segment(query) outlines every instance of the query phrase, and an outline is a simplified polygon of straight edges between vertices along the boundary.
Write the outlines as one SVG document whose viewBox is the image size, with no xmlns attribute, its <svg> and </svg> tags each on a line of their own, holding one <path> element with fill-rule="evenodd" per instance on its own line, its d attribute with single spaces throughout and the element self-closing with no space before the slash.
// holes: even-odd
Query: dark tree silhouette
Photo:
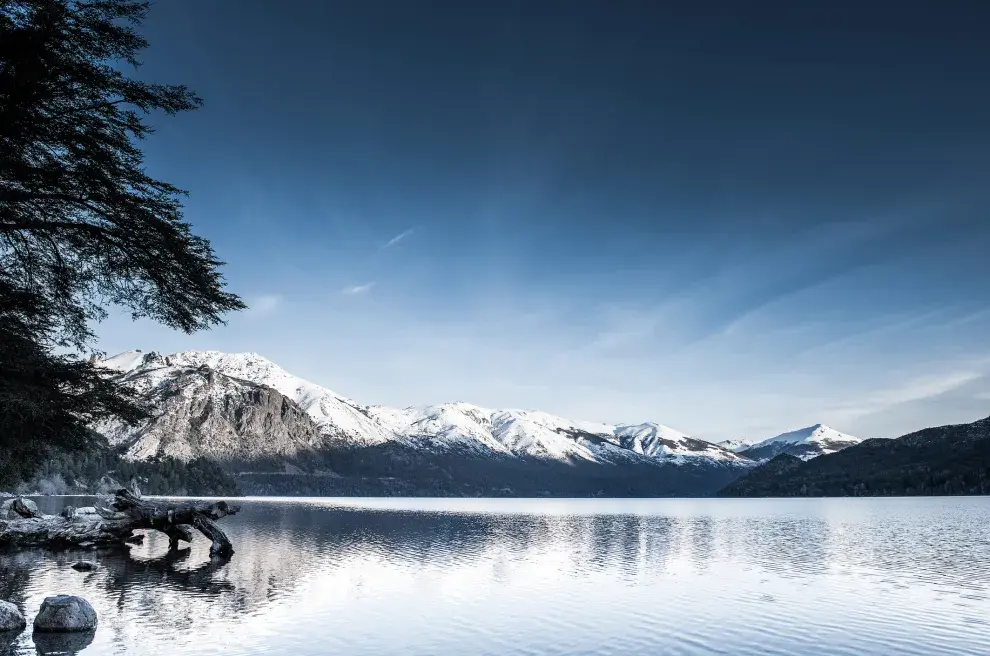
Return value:
<svg viewBox="0 0 990 656">
<path fill-rule="evenodd" d="M 153 131 L 145 120 L 152 111 L 172 114 L 197 108 L 202 101 L 184 86 L 151 84 L 129 78 L 121 71 L 138 66 L 137 53 L 149 44 L 136 32 L 150 5 L 132 0 L 0 0 L 0 290 L 3 294 L 0 369 L 2 394 L 0 442 L 20 441 L 26 450 L 82 446 L 85 422 L 112 413 L 133 421 L 140 413 L 124 391 L 103 380 L 90 364 L 53 353 L 57 346 L 83 351 L 93 337 L 92 324 L 106 316 L 106 307 L 113 303 L 129 309 L 134 317 L 148 317 L 188 333 L 221 323 L 224 313 L 245 307 L 239 298 L 227 292 L 209 241 L 192 234 L 182 215 L 182 190 L 145 174 L 139 142 Z"/>
<path fill-rule="evenodd" d="M 99 438 L 86 426 L 90 423 L 113 416 L 132 423 L 143 417 L 143 410 L 128 389 L 119 387 L 104 377 L 89 362 L 52 355 L 44 346 L 50 328 L 43 296 L 13 290 L 0 278 L 0 484 L 9 485 L 27 477 L 57 450 L 76 450 L 85 448 Z"/>
</svg>

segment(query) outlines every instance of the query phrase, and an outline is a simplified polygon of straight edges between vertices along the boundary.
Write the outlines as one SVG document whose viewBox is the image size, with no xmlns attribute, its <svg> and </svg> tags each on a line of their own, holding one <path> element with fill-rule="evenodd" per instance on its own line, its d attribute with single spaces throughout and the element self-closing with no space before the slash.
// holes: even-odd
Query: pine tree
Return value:
<svg viewBox="0 0 990 656">
<path fill-rule="evenodd" d="M 182 214 L 182 190 L 145 174 L 140 141 L 153 132 L 146 115 L 156 111 L 170 115 L 197 108 L 202 101 L 185 86 L 152 84 L 130 78 L 122 71 L 139 66 L 137 54 L 149 44 L 137 32 L 150 4 L 131 0 L 0 0 L 0 379 L 0 447 L 8 462 L 0 467 L 0 479 L 40 454 L 55 448 L 83 448 L 87 442 L 86 423 L 111 414 L 136 422 L 142 412 L 127 391 L 105 380 L 89 362 L 56 353 L 58 346 L 82 353 L 93 338 L 93 323 L 105 318 L 108 303 L 128 308 L 134 317 L 148 317 L 187 333 L 221 323 L 224 313 L 245 307 L 238 297 L 226 291 L 218 262 L 208 241 L 193 234 Z"/>
</svg>

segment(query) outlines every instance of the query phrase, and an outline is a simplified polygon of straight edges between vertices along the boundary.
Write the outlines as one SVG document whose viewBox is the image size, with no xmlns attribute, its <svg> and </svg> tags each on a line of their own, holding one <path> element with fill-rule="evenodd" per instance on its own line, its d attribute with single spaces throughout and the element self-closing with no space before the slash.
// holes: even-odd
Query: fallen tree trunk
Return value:
<svg viewBox="0 0 990 656">
<path fill-rule="evenodd" d="M 120 489 L 106 508 L 100 506 L 90 509 L 66 508 L 61 515 L 42 515 L 19 499 L 9 505 L 10 510 L 21 517 L 10 519 L 0 519 L 0 548 L 10 548 L 40 546 L 96 546 L 121 545 L 137 541 L 131 536 L 137 529 L 151 529 L 160 531 L 169 536 L 171 546 L 177 546 L 179 541 L 191 541 L 193 527 L 212 541 L 210 556 L 231 556 L 234 551 L 231 543 L 216 521 L 226 516 L 235 514 L 240 509 L 224 501 L 170 503 L 163 500 L 150 500 L 139 498 L 128 490 Z"/>
</svg>

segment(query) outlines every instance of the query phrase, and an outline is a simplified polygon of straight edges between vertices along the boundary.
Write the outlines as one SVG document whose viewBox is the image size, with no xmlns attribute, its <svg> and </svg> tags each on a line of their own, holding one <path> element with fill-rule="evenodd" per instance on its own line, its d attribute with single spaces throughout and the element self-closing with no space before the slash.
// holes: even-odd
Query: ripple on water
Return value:
<svg viewBox="0 0 990 656">
<path fill-rule="evenodd" d="M 990 499 L 936 499 L 535 501 L 441 500 L 245 500 L 241 515 L 223 520 L 238 552 L 227 564 L 210 563 L 204 539 L 179 552 L 169 552 L 164 537 L 154 534 L 128 554 L 114 551 L 87 554 L 101 565 L 95 572 L 79 573 L 67 567 L 79 554 L 32 551 L 0 555 L 0 593 L 33 616 L 45 596 L 58 592 L 85 595 L 100 615 L 100 627 L 84 655 L 111 654 L 381 654 L 549 656 L 559 654 L 821 654 L 825 656 L 899 654 L 988 654 L 987 618 L 990 614 Z M 27 632 L 7 650 L 17 656 L 37 653 Z M 63 500 L 41 499 L 49 512 Z"/>
</svg>

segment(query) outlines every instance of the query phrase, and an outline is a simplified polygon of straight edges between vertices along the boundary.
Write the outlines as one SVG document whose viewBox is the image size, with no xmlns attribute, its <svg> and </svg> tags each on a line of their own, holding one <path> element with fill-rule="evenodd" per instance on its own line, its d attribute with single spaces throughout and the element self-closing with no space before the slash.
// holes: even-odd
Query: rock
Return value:
<svg viewBox="0 0 990 656">
<path fill-rule="evenodd" d="M 5 601 L 0 601 L 0 632 L 17 631 L 23 630 L 26 626 L 26 620 L 15 604 Z"/>
<path fill-rule="evenodd" d="M 32 635 L 37 654 L 44 656 L 50 656 L 72 654 L 78 654 L 92 643 L 95 636 L 95 630 L 67 633 L 53 633 L 37 632 Z"/>
<path fill-rule="evenodd" d="M 0 519 L 4 519 L 8 520 L 15 519 L 22 519 L 26 517 L 37 517 L 41 515 L 37 505 L 34 501 L 20 497 L 16 497 L 7 500 L 0 504 Z"/>
<path fill-rule="evenodd" d="M 39 632 L 72 632 L 87 631 L 97 628 L 97 616 L 95 611 L 88 601 L 80 597 L 67 595 L 59 595 L 46 598 L 43 602 L 40 610 L 34 621 L 34 631 Z"/>
<path fill-rule="evenodd" d="M 145 538 L 145 534 L 133 534 L 124 539 L 124 543 L 140 545 L 143 544 Z"/>
<path fill-rule="evenodd" d="M 76 511 L 74 506 L 69 505 L 64 507 L 60 513 L 60 515 L 66 519 L 70 520 L 74 518 Z"/>
<path fill-rule="evenodd" d="M 70 566 L 74 569 L 78 571 L 91 571 L 97 568 L 98 565 L 95 562 L 86 560 L 80 560 Z"/>
</svg>

